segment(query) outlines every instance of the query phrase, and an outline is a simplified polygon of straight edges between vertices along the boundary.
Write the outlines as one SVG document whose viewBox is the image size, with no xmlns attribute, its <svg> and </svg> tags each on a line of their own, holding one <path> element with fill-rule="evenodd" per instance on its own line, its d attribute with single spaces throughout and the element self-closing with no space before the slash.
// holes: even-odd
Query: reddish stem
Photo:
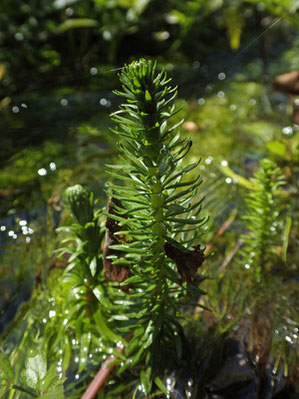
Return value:
<svg viewBox="0 0 299 399">
<path fill-rule="evenodd" d="M 237 210 L 235 209 L 234 209 L 229 217 L 223 224 L 219 229 L 217 232 L 207 245 L 205 249 L 204 254 L 206 255 L 211 252 L 214 243 L 216 239 L 222 235 L 227 229 L 235 219 L 237 214 Z"/>
<path fill-rule="evenodd" d="M 102 386 L 115 366 L 115 364 L 109 366 L 110 363 L 115 360 L 115 356 L 111 355 L 102 365 L 100 369 L 92 381 L 83 395 L 81 399 L 91 399 L 95 398 L 99 390 Z M 116 350 L 120 352 L 121 354 L 124 350 L 124 346 L 120 347 L 116 347 Z"/>
</svg>

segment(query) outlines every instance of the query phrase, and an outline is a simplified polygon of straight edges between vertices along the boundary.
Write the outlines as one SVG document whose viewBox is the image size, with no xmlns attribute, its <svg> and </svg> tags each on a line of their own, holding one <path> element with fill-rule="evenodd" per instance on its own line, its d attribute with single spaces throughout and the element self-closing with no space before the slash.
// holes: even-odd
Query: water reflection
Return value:
<svg viewBox="0 0 299 399">
<path fill-rule="evenodd" d="M 286 135 L 291 135 L 293 134 L 293 130 L 291 126 L 287 126 L 282 129 L 282 133 Z"/>
<path fill-rule="evenodd" d="M 38 170 L 38 174 L 41 176 L 43 176 L 47 175 L 47 170 L 45 168 L 41 168 Z"/>
</svg>

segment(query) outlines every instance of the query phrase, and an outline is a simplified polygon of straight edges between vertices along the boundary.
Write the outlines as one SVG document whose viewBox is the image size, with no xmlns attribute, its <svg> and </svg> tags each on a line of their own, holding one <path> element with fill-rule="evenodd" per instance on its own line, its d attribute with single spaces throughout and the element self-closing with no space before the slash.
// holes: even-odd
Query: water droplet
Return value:
<svg viewBox="0 0 299 399">
<path fill-rule="evenodd" d="M 260 13 L 261 12 L 265 10 L 265 4 L 262 2 L 261 2 L 257 4 L 257 9 Z"/>
<path fill-rule="evenodd" d="M 49 165 L 51 170 L 54 171 L 56 170 L 56 164 L 53 162 L 52 161 Z"/>
<path fill-rule="evenodd" d="M 63 106 L 67 106 L 68 102 L 68 100 L 66 99 L 62 99 L 61 102 L 62 107 Z"/>
<path fill-rule="evenodd" d="M 19 111 L 19 107 L 17 106 L 16 106 L 12 107 L 13 114 L 14 113 L 18 113 Z"/>
<path fill-rule="evenodd" d="M 236 112 L 237 106 L 235 104 L 231 104 L 229 108 L 230 110 L 234 112 L 235 110 Z"/>
<path fill-rule="evenodd" d="M 224 80 L 226 78 L 226 74 L 222 72 L 218 74 L 218 79 L 220 80 Z"/>
<path fill-rule="evenodd" d="M 56 311 L 52 310 L 50 311 L 49 312 L 49 319 L 50 319 L 56 315 Z"/>
<path fill-rule="evenodd" d="M 105 98 L 101 98 L 103 99 L 99 99 L 101 100 L 99 101 L 102 106 L 106 106 L 107 104 L 107 99 Z"/>
<path fill-rule="evenodd" d="M 232 183 L 232 179 L 229 177 L 228 176 L 225 180 L 225 181 L 227 184 L 231 184 Z"/>
<path fill-rule="evenodd" d="M 96 67 L 92 67 L 91 69 L 90 67 L 90 74 L 94 76 L 97 75 L 98 71 Z"/>
<path fill-rule="evenodd" d="M 112 35 L 111 34 L 108 30 L 104 30 L 103 32 L 103 36 L 104 40 L 109 41 L 112 39 Z"/>
<path fill-rule="evenodd" d="M 205 162 L 207 165 L 211 164 L 212 160 L 213 162 L 213 158 L 214 157 L 210 156 L 205 160 Z"/>
<path fill-rule="evenodd" d="M 42 168 L 38 170 L 38 174 L 41 176 L 43 176 L 47 175 L 47 170 L 44 168 Z"/>
<path fill-rule="evenodd" d="M 74 11 L 73 10 L 71 7 L 68 7 L 65 11 L 65 12 L 68 17 L 72 16 Z"/>
<path fill-rule="evenodd" d="M 222 166 L 226 167 L 228 164 L 229 163 L 225 160 L 224 159 L 221 163 Z"/>
<path fill-rule="evenodd" d="M 25 38 L 24 37 L 23 33 L 19 32 L 18 32 L 16 33 L 15 34 L 15 38 L 17 41 L 21 41 Z"/>
<path fill-rule="evenodd" d="M 221 98 L 225 97 L 225 93 L 223 91 L 219 91 L 217 94 L 217 97 Z"/>
<path fill-rule="evenodd" d="M 163 41 L 167 40 L 170 36 L 169 32 L 167 31 L 161 31 L 163 32 L 158 32 L 158 35 L 155 36 L 160 40 Z"/>
<path fill-rule="evenodd" d="M 203 98 L 199 98 L 197 102 L 198 102 L 199 105 L 204 105 L 205 103 L 205 99 Z"/>
<path fill-rule="evenodd" d="M 286 135 L 291 135 L 293 134 L 293 130 L 291 126 L 287 126 L 282 129 L 282 133 Z"/>
<path fill-rule="evenodd" d="M 210 85 L 207 85 L 205 89 L 207 93 L 208 92 L 211 92 L 214 87 L 214 85 L 212 84 L 208 84 Z"/>
</svg>

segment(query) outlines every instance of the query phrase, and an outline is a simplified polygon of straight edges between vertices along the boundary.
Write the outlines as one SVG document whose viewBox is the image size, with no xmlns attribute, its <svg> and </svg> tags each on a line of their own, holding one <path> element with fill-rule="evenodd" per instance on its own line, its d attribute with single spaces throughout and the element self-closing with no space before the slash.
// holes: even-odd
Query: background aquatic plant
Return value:
<svg viewBox="0 0 299 399">
<path fill-rule="evenodd" d="M 260 169 L 256 169 L 254 177 L 250 181 L 253 189 L 249 191 L 245 200 L 247 208 L 246 213 L 243 217 L 247 227 L 248 233 L 240 238 L 245 244 L 242 250 L 243 254 L 242 259 L 245 269 L 252 269 L 256 279 L 264 282 L 274 265 L 275 249 L 279 241 L 278 240 L 279 235 L 276 229 L 282 229 L 280 212 L 282 208 L 280 187 L 285 183 L 281 172 L 274 162 L 268 159 L 262 159 Z"/>
</svg>

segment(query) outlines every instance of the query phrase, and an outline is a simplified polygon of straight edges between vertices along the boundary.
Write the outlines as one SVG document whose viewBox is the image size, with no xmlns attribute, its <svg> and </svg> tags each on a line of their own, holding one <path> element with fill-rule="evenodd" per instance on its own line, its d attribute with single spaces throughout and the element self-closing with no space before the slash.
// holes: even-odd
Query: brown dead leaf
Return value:
<svg viewBox="0 0 299 399">
<path fill-rule="evenodd" d="M 176 247 L 169 243 L 164 244 L 164 248 L 166 255 L 176 263 L 179 273 L 183 279 L 188 284 L 194 283 L 195 277 L 197 270 L 202 264 L 204 260 L 204 254 L 203 250 L 201 250 L 199 245 L 194 246 L 192 250 L 185 249 L 183 250 Z"/>
<path fill-rule="evenodd" d="M 105 277 L 110 279 L 111 281 L 121 283 L 127 279 L 131 276 L 131 270 L 126 266 L 122 265 L 114 265 L 111 259 L 107 257 L 114 254 L 120 255 L 120 251 L 114 251 L 108 247 L 115 245 L 121 242 L 125 242 L 125 236 L 116 235 L 116 233 L 122 230 L 117 221 L 113 219 L 108 216 L 106 220 L 106 227 L 105 242 L 103 252 L 103 265 L 105 273 Z M 114 205 L 120 206 L 120 202 L 113 197 L 108 203 L 108 213 L 112 215 L 117 215 Z M 130 285 L 126 285 L 121 287 L 122 290 L 126 292 L 130 289 Z"/>
</svg>

